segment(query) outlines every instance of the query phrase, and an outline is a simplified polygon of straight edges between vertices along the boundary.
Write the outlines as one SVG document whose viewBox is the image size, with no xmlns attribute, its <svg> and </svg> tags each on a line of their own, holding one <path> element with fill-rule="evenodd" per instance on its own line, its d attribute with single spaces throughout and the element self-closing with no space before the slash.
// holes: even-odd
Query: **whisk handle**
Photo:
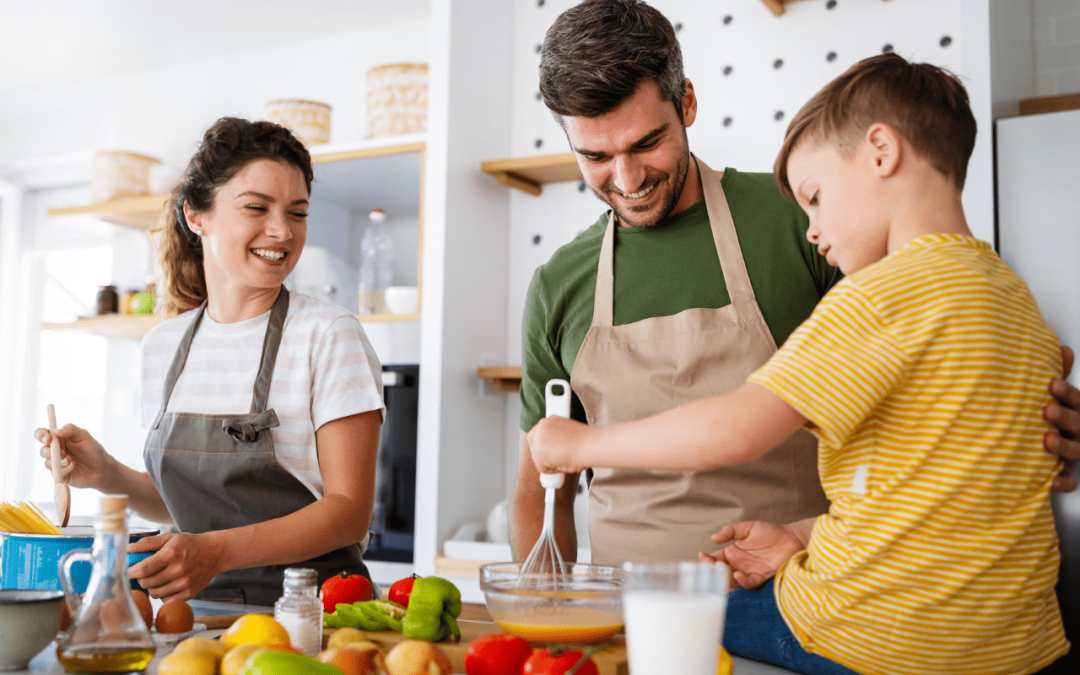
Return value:
<svg viewBox="0 0 1080 675">
<path fill-rule="evenodd" d="M 565 474 L 559 473 L 552 473 L 548 474 L 540 474 L 540 481 L 543 488 L 548 489 L 558 489 L 563 486 L 565 478 Z"/>
<path fill-rule="evenodd" d="M 545 392 L 545 417 L 557 416 L 566 418 L 570 418 L 570 413 L 571 391 L 569 382 L 562 379 L 551 379 L 546 383 Z M 553 391 L 555 386 L 559 386 L 562 390 L 562 394 L 557 394 Z"/>
</svg>

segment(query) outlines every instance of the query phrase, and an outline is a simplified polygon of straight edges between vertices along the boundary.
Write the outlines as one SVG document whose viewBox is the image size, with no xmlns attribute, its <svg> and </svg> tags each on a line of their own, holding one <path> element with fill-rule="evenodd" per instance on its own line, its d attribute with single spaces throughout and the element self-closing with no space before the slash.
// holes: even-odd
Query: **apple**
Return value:
<svg viewBox="0 0 1080 675">
<path fill-rule="evenodd" d="M 406 640 L 394 646 L 386 656 L 386 668 L 388 675 L 452 675 L 452 665 L 448 657 L 436 646 L 430 642 L 419 640 Z"/>
<path fill-rule="evenodd" d="M 374 643 L 352 643 L 347 647 L 325 649 L 319 653 L 318 658 L 321 662 L 336 666 L 342 671 L 343 675 L 380 675 L 384 670 L 384 658 L 381 652 Z M 359 649 L 357 647 L 364 644 L 371 645 L 371 648 Z"/>
</svg>

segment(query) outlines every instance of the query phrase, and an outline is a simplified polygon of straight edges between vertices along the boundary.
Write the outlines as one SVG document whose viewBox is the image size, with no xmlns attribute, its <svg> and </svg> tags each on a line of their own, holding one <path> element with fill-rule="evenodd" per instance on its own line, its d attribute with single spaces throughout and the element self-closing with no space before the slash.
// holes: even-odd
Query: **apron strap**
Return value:
<svg viewBox="0 0 1080 675">
<path fill-rule="evenodd" d="M 698 165 L 700 181 L 723 276 L 732 305 L 739 307 L 748 304 L 756 305 L 756 298 L 749 277 L 728 203 L 719 176 L 699 158 L 692 156 Z"/>
<path fill-rule="evenodd" d="M 250 413 L 255 414 L 263 413 L 266 409 L 271 380 L 281 339 L 289 305 L 289 291 L 282 284 L 278 298 L 273 305 L 268 323 L 264 340 L 260 366 L 253 388 L 253 396 Z"/>
<path fill-rule="evenodd" d="M 205 311 L 207 301 L 204 300 L 199 306 L 192 321 L 182 337 L 169 371 L 166 375 L 160 408 L 153 421 L 150 429 L 157 429 L 163 416 L 178 378 L 185 364 L 194 335 Z"/>
<path fill-rule="evenodd" d="M 613 271 L 614 255 L 614 232 L 616 216 L 613 211 L 608 210 L 608 221 L 602 241 L 594 299 L 593 326 L 608 327 L 613 326 L 613 307 L 614 277 Z"/>
</svg>

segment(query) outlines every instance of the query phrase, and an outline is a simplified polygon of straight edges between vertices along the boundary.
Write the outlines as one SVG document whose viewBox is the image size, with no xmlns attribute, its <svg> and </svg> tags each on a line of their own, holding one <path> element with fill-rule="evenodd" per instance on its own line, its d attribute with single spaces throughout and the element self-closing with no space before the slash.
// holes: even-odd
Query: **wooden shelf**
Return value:
<svg viewBox="0 0 1080 675">
<path fill-rule="evenodd" d="M 406 322 L 419 322 L 421 319 L 421 313 L 400 314 L 381 313 L 377 314 L 356 315 L 358 320 L 362 323 L 383 323 Z"/>
<path fill-rule="evenodd" d="M 762 2 L 772 13 L 778 17 L 784 15 L 785 11 L 785 5 L 795 2 L 799 2 L 804 0 L 762 0 Z"/>
<path fill-rule="evenodd" d="M 140 340 L 149 330 L 163 321 L 162 317 L 155 315 L 131 315 L 109 314 L 97 317 L 81 318 L 73 322 L 53 323 L 42 323 L 42 330 L 65 331 L 83 331 L 104 336 Z"/>
<path fill-rule="evenodd" d="M 1024 99 L 1019 101 L 1019 115 L 1029 115 L 1080 109 L 1080 93 Z"/>
<path fill-rule="evenodd" d="M 48 209 L 49 218 L 82 217 L 94 217 L 118 225 L 137 229 L 148 232 L 156 226 L 168 197 L 164 195 L 148 195 L 115 199 L 83 206 Z"/>
<path fill-rule="evenodd" d="M 477 368 L 477 379 L 490 380 L 492 390 L 497 392 L 514 393 L 519 392 L 522 375 L 522 366 L 486 366 Z"/>
<path fill-rule="evenodd" d="M 583 180 L 574 153 L 555 154 L 481 162 L 481 170 L 495 178 L 499 183 L 535 196 L 542 194 L 542 184 Z"/>
</svg>

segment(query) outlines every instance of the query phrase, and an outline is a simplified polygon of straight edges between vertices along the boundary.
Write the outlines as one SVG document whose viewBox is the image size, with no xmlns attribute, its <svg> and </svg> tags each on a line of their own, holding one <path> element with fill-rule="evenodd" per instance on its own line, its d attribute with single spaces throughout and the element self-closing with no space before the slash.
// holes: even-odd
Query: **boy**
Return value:
<svg viewBox="0 0 1080 675">
<path fill-rule="evenodd" d="M 754 587 L 776 574 L 763 591 L 738 590 L 729 603 L 725 644 L 732 652 L 810 673 L 1034 673 L 1068 651 L 1054 591 L 1059 556 L 1048 492 L 1059 463 L 1041 450 L 1047 380 L 1062 370 L 1057 337 L 1045 324 L 1024 282 L 998 260 L 989 245 L 970 237 L 960 197 L 976 132 L 965 89 L 953 75 L 888 53 L 858 63 L 819 92 L 792 121 L 774 169 L 778 184 L 809 215 L 808 239 L 846 275 L 773 357 L 732 394 L 696 401 L 641 421 L 594 428 L 563 419 L 545 419 L 528 434 L 535 464 L 541 472 L 575 472 L 587 467 L 699 470 L 734 465 L 759 456 L 804 425 L 819 438 L 819 474 L 832 506 L 825 516 L 793 524 L 739 523 L 717 534 L 717 543 L 737 539 L 737 544 L 714 555 L 732 566 L 736 583 Z"/>
</svg>

